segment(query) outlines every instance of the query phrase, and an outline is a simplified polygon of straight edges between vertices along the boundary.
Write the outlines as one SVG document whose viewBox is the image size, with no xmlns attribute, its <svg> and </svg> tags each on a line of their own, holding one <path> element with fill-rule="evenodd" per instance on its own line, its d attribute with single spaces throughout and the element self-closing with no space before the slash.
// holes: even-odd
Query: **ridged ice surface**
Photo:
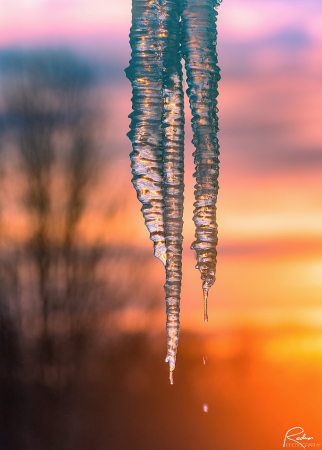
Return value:
<svg viewBox="0 0 322 450">
<path fill-rule="evenodd" d="M 159 21 L 157 13 L 158 2 L 149 0 L 134 0 L 132 7 L 132 25 L 130 33 L 130 42 L 132 50 L 130 65 L 125 71 L 132 84 L 132 107 L 133 111 L 130 115 L 131 120 L 129 136 L 132 142 L 131 164 L 133 177 L 132 181 L 142 205 L 141 209 L 154 246 L 154 254 L 165 264 L 166 256 L 163 213 L 164 202 L 163 195 L 163 142 L 162 119 L 163 100 L 162 95 L 162 69 L 159 38 Z"/>
<path fill-rule="evenodd" d="M 163 119 L 162 123 L 163 129 L 164 163 L 163 167 L 164 179 L 164 213 L 165 239 L 167 252 L 166 269 L 166 282 L 165 286 L 167 323 L 166 322 L 167 336 L 167 351 L 166 362 L 169 362 L 170 370 L 170 381 L 172 382 L 172 375 L 175 365 L 179 331 L 180 298 L 182 273 L 182 229 L 184 177 L 184 167 L 183 163 L 184 153 L 184 99 L 182 87 L 182 70 L 179 51 L 180 34 L 179 29 L 179 5 L 177 1 L 160 1 L 161 33 L 164 37 L 164 46 L 162 55 L 163 67 Z"/>
<path fill-rule="evenodd" d="M 141 209 L 154 246 L 155 254 L 165 265 L 166 279 L 165 287 L 167 323 L 167 351 L 166 360 L 169 364 L 171 384 L 175 366 L 180 324 L 179 319 L 182 270 L 182 244 L 184 172 L 184 117 L 181 58 L 184 57 L 187 72 L 188 94 L 193 117 L 192 122 L 194 136 L 196 173 L 194 222 L 196 226 L 196 240 L 192 246 L 197 252 L 197 264 L 203 281 L 205 322 L 207 319 L 207 301 L 208 291 L 215 279 L 217 231 L 216 210 L 219 147 L 217 137 L 218 126 L 217 113 L 217 85 L 219 78 L 216 49 L 216 12 L 213 8 L 220 3 L 212 0 L 133 0 L 130 39 L 132 50 L 130 65 L 126 73 L 132 84 L 133 95 L 132 100 L 133 111 L 130 115 L 131 120 L 129 136 L 132 142 L 131 164 L 133 177 L 132 181 L 142 205 Z"/>
<path fill-rule="evenodd" d="M 193 143 L 195 147 L 194 158 L 196 170 L 194 174 L 196 178 L 195 192 L 194 215 L 193 219 L 196 227 L 195 236 L 196 240 L 192 243 L 192 249 L 196 250 L 197 263 L 196 268 L 200 270 L 204 294 L 205 314 L 205 321 L 209 320 L 206 312 L 208 291 L 215 281 L 216 263 L 217 228 L 216 217 L 216 204 L 218 191 L 219 155 L 219 146 L 217 137 L 218 125 L 217 108 L 218 82 L 220 78 L 217 62 L 216 43 L 217 38 L 216 25 L 217 12 L 215 8 L 219 2 L 212 0 L 181 0 L 182 34 L 182 44 L 186 70 L 188 87 L 187 92 L 192 113 Z"/>
</svg>

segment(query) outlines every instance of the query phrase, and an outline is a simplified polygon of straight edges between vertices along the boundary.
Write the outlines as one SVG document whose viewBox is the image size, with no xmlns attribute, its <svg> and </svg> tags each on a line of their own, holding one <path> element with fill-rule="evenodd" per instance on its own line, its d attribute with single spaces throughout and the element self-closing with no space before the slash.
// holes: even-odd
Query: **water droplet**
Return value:
<svg viewBox="0 0 322 450">
<path fill-rule="evenodd" d="M 204 403 L 203 406 L 203 410 L 206 414 L 208 411 L 209 407 L 207 403 Z"/>
<path fill-rule="evenodd" d="M 203 357 L 203 364 L 205 365 L 207 360 L 207 356 L 205 357 Z"/>
</svg>

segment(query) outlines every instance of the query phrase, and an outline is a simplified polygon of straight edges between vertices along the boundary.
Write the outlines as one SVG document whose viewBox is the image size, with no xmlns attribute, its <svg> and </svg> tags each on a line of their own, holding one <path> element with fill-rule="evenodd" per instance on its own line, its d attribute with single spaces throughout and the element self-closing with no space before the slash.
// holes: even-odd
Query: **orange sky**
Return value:
<svg viewBox="0 0 322 450">
<path fill-rule="evenodd" d="M 260 434 L 262 430 L 274 437 L 281 447 L 286 430 L 300 424 L 321 443 L 321 416 L 320 412 L 322 356 L 322 189 L 321 181 L 322 165 L 322 0 L 224 0 L 218 10 L 218 56 L 222 79 L 219 84 L 220 170 L 217 220 L 219 232 L 217 279 L 209 294 L 208 305 L 209 323 L 203 324 L 203 298 L 199 271 L 195 269 L 195 252 L 189 248 L 194 238 L 193 210 L 194 188 L 190 114 L 186 97 L 185 194 L 183 272 L 181 304 L 181 330 L 175 381 L 184 367 L 183 355 L 195 353 L 194 364 L 185 369 L 185 378 L 197 371 L 198 361 L 203 370 L 193 386 L 193 394 L 200 404 L 209 403 L 208 419 L 219 397 L 229 412 L 227 434 L 231 434 L 234 411 L 240 410 L 239 422 Z M 0 50 L 9 46 L 40 46 L 56 44 L 70 46 L 99 61 L 105 69 L 99 98 L 102 111 L 101 145 L 113 158 L 113 164 L 103 176 L 91 203 L 91 209 L 82 224 L 82 239 L 92 241 L 100 237 L 116 245 L 140 248 L 150 255 L 145 276 L 149 294 L 155 291 L 161 307 L 151 312 L 139 307 L 141 289 L 133 293 L 136 303 L 128 301 L 127 311 L 118 311 L 108 323 L 127 331 L 147 330 L 161 339 L 165 354 L 165 306 L 163 289 L 165 274 L 160 261 L 153 257 L 153 251 L 131 180 L 130 160 L 131 144 L 126 135 L 129 129 L 128 115 L 131 111 L 131 86 L 124 73 L 130 57 L 128 38 L 131 19 L 131 0 L 0 0 Z M 7 204 L 1 204 L 1 226 L 10 230 L 13 239 L 21 236 L 26 225 L 14 199 L 18 196 L 10 184 L 21 190 L 13 176 L 7 173 L 10 183 L 1 185 Z M 108 200 L 114 201 L 117 197 L 125 203 L 113 220 L 102 220 L 102 209 Z M 131 267 L 120 262 L 110 269 L 117 283 L 126 283 Z M 210 434 L 214 433 L 219 414 L 216 409 L 210 427 Z M 249 448 L 262 448 L 252 441 L 254 435 L 246 435 Z M 194 335 L 189 338 L 189 331 L 200 332 L 200 340 Z M 208 365 L 202 365 L 204 355 Z"/>
<path fill-rule="evenodd" d="M 218 208 L 219 239 L 217 280 L 209 295 L 210 329 L 224 317 L 233 319 L 237 314 L 241 321 L 254 316 L 262 322 L 273 315 L 285 321 L 290 315 L 297 320 L 305 316 L 293 312 L 306 310 L 309 317 L 321 320 L 322 268 L 322 194 L 321 181 L 322 155 L 321 151 L 322 135 L 321 119 L 322 115 L 322 8 L 319 0 L 287 1 L 225 0 L 219 7 L 218 30 L 218 51 L 222 77 L 219 86 L 219 108 L 221 157 Z M 16 0 L 0 4 L 0 45 L 41 45 L 55 42 L 84 45 L 88 42 L 115 70 L 116 75 L 106 79 L 104 99 L 106 108 L 108 145 L 115 155 L 115 184 L 130 199 L 123 214 L 119 215 L 107 232 L 116 241 L 152 249 L 140 212 L 140 206 L 130 182 L 129 154 L 132 149 L 126 135 L 129 124 L 131 90 L 123 72 L 129 58 L 128 35 L 130 23 L 130 1 L 109 2 L 80 0 Z M 193 171 L 190 116 L 186 107 L 187 117 L 184 270 L 182 298 L 182 323 L 202 327 L 202 297 L 199 273 L 194 268 L 194 253 L 188 249 L 193 239 L 192 205 L 193 201 Z M 164 284 L 164 273 L 158 261 L 152 261 L 150 270 L 158 289 Z M 95 234 L 101 227 L 93 212 L 92 228 L 85 228 L 88 234 Z"/>
</svg>

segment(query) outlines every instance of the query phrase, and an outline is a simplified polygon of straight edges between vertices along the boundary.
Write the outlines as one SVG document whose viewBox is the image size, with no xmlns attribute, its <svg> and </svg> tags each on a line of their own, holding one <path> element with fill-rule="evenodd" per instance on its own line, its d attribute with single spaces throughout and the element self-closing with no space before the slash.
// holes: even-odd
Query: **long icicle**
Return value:
<svg viewBox="0 0 322 450">
<path fill-rule="evenodd" d="M 158 18 L 156 12 L 158 5 L 157 0 L 134 0 L 132 7 L 132 25 L 130 33 L 130 42 L 132 50 L 130 65 L 125 71 L 132 84 L 132 105 L 133 111 L 129 116 L 131 120 L 129 137 L 132 142 L 133 151 L 130 155 L 133 176 L 132 181 L 137 193 L 137 197 L 143 205 L 141 209 L 154 246 L 154 253 L 165 265 L 166 255 L 163 214 L 164 206 L 163 189 L 162 191 L 163 177 L 162 110 L 163 106 L 162 91 L 162 68 L 157 31 L 159 27 Z"/>
<path fill-rule="evenodd" d="M 178 0 L 161 0 L 159 9 L 160 29 L 160 42 L 163 42 L 162 58 L 163 64 L 163 134 L 164 162 L 163 166 L 165 239 L 167 252 L 165 294 L 166 292 L 167 336 L 167 349 L 166 362 L 169 362 L 171 385 L 173 382 L 173 371 L 175 366 L 180 324 L 179 320 L 182 271 L 182 243 L 183 239 L 182 232 L 183 223 L 184 159 L 184 98 L 182 86 L 182 70 L 180 54 L 179 15 L 180 10 Z"/>
<path fill-rule="evenodd" d="M 215 0 L 181 0 L 182 36 L 183 55 L 185 60 L 188 87 L 187 92 L 192 113 L 193 143 L 195 147 L 194 158 L 196 169 L 194 176 L 196 178 L 194 212 L 194 221 L 196 228 L 195 235 L 196 239 L 190 247 L 196 251 L 197 263 L 196 268 L 200 269 L 204 298 L 204 321 L 208 322 L 207 307 L 208 291 L 215 281 L 216 263 L 217 228 L 216 217 L 216 204 L 218 191 L 219 157 L 219 147 L 217 135 L 218 127 L 217 107 L 218 83 L 220 77 L 217 62 L 216 41 L 217 37 L 216 24 L 217 12 L 214 8 L 220 3 Z"/>
</svg>

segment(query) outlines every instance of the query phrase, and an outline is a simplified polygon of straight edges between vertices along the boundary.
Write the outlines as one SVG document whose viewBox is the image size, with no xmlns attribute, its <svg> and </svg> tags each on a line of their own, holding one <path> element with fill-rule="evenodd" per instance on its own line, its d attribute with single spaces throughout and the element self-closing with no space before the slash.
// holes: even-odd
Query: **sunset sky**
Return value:
<svg viewBox="0 0 322 450">
<path fill-rule="evenodd" d="M 219 235 L 217 280 L 209 295 L 209 317 L 208 331 L 219 325 L 239 321 L 261 323 L 286 321 L 322 323 L 322 194 L 321 181 L 322 159 L 322 101 L 322 9 L 320 0 L 275 0 L 224 0 L 218 9 L 218 55 L 222 78 L 219 85 L 219 136 L 221 151 L 218 208 Z M 131 146 L 127 136 L 131 106 L 131 87 L 123 72 L 130 58 L 128 36 L 131 20 L 131 0 L 108 1 L 94 0 L 0 0 L 0 44 L 2 48 L 56 45 L 72 47 L 101 62 L 105 69 L 105 101 L 109 147 L 115 157 L 115 183 L 130 200 L 123 214 L 118 216 L 113 227 L 113 239 L 131 246 L 141 246 L 152 250 L 130 179 L 129 155 Z M 193 165 L 189 109 L 186 101 L 186 174 L 183 283 L 182 296 L 182 326 L 202 329 L 202 295 L 199 274 L 194 268 L 196 255 L 189 249 L 194 233 L 192 218 L 193 188 Z M 158 290 L 164 285 L 164 273 L 158 261 L 151 258 L 151 271 L 147 276 L 153 277 Z"/>
</svg>

